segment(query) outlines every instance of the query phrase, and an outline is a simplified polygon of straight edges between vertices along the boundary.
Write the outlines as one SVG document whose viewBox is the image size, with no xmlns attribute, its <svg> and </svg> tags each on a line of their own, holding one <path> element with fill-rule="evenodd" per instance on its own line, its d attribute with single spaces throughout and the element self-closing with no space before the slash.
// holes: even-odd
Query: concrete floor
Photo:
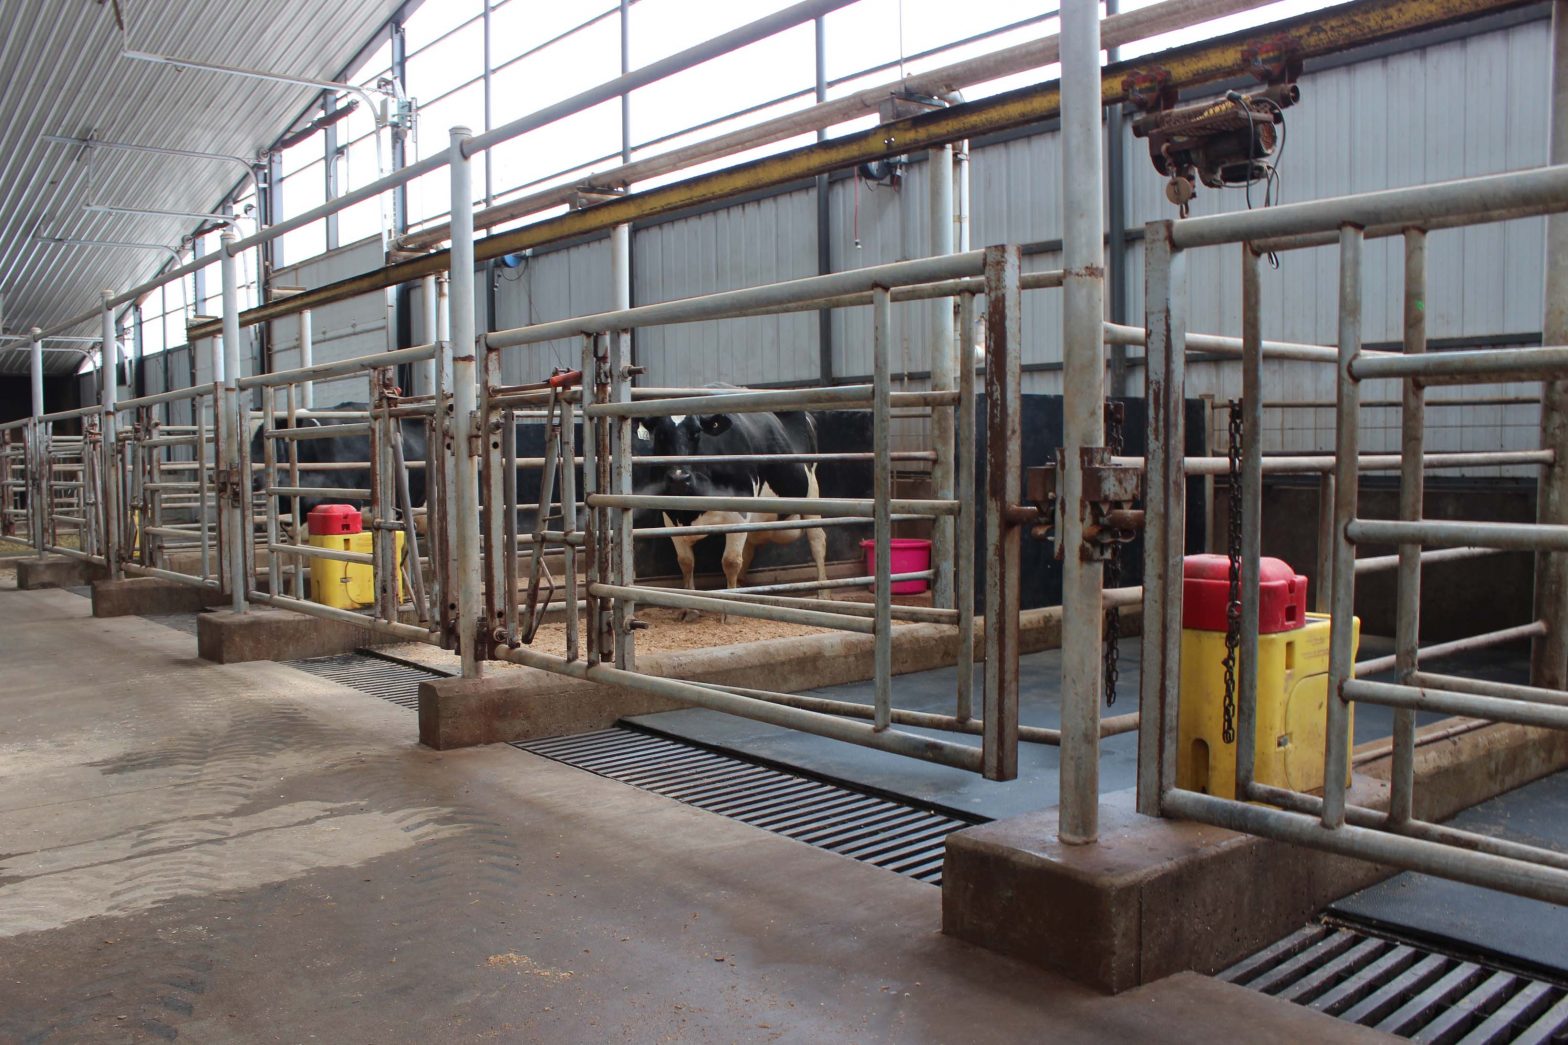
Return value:
<svg viewBox="0 0 1568 1045">
<path fill-rule="evenodd" d="M 406 710 L 275 663 L 216 666 L 197 660 L 190 636 L 139 618 L 92 620 L 87 601 L 66 591 L 0 592 L 0 596 L 0 1041 L 684 1041 L 1186 1041 L 1210 1036 L 1261 1042 L 1371 1038 L 1318 1014 L 1200 977 L 1184 975 L 1111 999 L 939 935 L 940 890 L 506 747 L 439 754 L 417 747 Z"/>
</svg>

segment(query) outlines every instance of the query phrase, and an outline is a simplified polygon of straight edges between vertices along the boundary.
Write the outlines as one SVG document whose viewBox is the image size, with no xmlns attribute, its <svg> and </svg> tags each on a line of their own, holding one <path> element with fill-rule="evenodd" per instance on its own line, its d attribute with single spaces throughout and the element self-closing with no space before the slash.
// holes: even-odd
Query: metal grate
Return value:
<svg viewBox="0 0 1568 1045">
<path fill-rule="evenodd" d="M 1342 925 L 1313 924 L 1255 954 L 1222 973 L 1220 978 L 1374 1029 L 1423 1042 L 1462 1043 L 1466 1045 L 1533 1045 L 1568 1041 L 1568 988 L 1524 973 L 1510 971 Z"/>
<path fill-rule="evenodd" d="M 363 691 L 405 708 L 417 710 L 419 683 L 432 679 L 448 677 L 446 673 L 367 653 L 352 653 L 336 656 L 291 662 L 293 666 L 310 673 Z"/>
<path fill-rule="evenodd" d="M 517 743 L 513 746 L 843 855 L 932 884 L 940 884 L 947 834 L 978 822 L 763 764 L 692 744 L 620 726 L 594 733 Z"/>
</svg>

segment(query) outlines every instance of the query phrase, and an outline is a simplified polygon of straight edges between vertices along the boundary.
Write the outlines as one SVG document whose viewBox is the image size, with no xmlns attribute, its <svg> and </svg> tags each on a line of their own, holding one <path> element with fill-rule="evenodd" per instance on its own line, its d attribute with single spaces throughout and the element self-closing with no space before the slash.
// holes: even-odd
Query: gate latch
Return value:
<svg viewBox="0 0 1568 1045">
<path fill-rule="evenodd" d="M 1115 547 L 1132 541 L 1143 526 L 1144 512 L 1134 507 L 1141 495 L 1141 471 L 1133 466 L 1115 464 L 1108 447 L 1085 447 L 1081 449 L 1083 545 L 1079 552 L 1085 561 L 1105 561 L 1111 558 Z M 1059 478 L 1064 464 L 1063 450 L 1058 448 L 1055 462 L 1026 470 L 1026 497 L 1039 508 L 1041 521 L 1035 527 L 1032 536 L 1054 540 L 1056 559 L 1064 558 L 1064 498 L 1060 496 Z"/>
</svg>

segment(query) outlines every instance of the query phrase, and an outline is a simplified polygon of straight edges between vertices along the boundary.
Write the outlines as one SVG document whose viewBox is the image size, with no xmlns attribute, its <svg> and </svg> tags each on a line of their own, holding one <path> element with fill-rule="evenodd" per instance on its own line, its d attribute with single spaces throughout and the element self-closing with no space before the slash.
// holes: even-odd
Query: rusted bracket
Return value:
<svg viewBox="0 0 1568 1045">
<path fill-rule="evenodd" d="M 1107 561 L 1115 546 L 1133 540 L 1143 525 L 1143 512 L 1133 507 L 1141 496 L 1141 471 L 1133 467 L 1115 464 L 1110 449 L 1105 447 L 1086 447 L 1081 449 L 1082 489 L 1080 508 L 1083 525 L 1083 543 L 1079 553 L 1085 561 Z M 1058 448 L 1055 462 L 1026 469 L 1025 496 L 1033 505 L 1034 517 L 1039 520 L 1030 533 L 1034 538 L 1054 540 L 1056 559 L 1061 560 L 1065 554 L 1064 498 L 1060 496 L 1059 477 L 1064 464 L 1063 450 Z"/>
</svg>

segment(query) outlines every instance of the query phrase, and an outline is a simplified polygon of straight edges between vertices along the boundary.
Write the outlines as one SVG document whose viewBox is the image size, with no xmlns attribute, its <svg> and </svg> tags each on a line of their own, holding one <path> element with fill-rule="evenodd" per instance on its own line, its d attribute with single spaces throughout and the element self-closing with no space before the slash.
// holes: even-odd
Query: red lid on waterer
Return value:
<svg viewBox="0 0 1568 1045">
<path fill-rule="evenodd" d="M 1183 628 L 1222 632 L 1227 630 L 1226 608 L 1229 601 L 1229 559 L 1216 553 L 1186 556 L 1183 566 Z M 1275 633 L 1300 628 L 1306 624 L 1307 578 L 1296 573 L 1290 565 L 1279 559 L 1266 557 L 1260 559 L 1260 592 L 1259 633 Z"/>
<path fill-rule="evenodd" d="M 307 516 L 308 532 L 313 535 L 337 535 L 361 533 L 363 526 L 360 510 L 350 505 L 342 504 L 323 504 L 312 509 Z"/>
</svg>

